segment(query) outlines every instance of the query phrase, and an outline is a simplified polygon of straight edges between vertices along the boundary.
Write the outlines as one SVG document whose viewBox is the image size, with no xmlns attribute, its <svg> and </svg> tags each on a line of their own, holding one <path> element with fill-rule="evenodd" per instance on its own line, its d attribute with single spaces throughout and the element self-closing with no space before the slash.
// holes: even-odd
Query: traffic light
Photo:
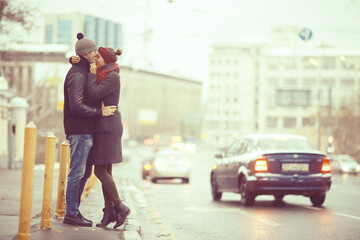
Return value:
<svg viewBox="0 0 360 240">
<path fill-rule="evenodd" d="M 334 144 L 334 138 L 333 136 L 329 136 L 328 139 L 328 143 L 327 152 L 329 153 L 333 153 L 335 151 Z"/>
</svg>

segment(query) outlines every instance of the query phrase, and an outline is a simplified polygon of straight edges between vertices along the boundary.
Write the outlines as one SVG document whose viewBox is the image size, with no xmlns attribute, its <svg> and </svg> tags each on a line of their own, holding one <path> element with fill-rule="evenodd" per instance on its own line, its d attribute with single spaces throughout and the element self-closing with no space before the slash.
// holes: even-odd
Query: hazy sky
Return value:
<svg viewBox="0 0 360 240">
<path fill-rule="evenodd" d="M 125 46 L 118 46 L 124 49 L 124 57 L 127 63 L 136 66 L 141 66 L 145 58 L 144 34 L 147 28 L 151 33 L 148 43 L 148 59 L 157 70 L 173 71 L 202 80 L 208 75 L 208 56 L 211 51 L 209 44 L 216 42 L 265 43 L 271 40 L 270 32 L 272 26 L 294 26 L 300 29 L 307 27 L 313 31 L 313 38 L 307 42 L 303 42 L 299 39 L 298 45 L 305 47 L 322 44 L 359 49 L 360 37 L 360 0 L 221 0 L 175 0 L 171 3 L 167 0 L 36 0 L 40 4 L 42 13 L 67 13 L 80 12 L 102 17 L 110 20 L 122 22 L 124 26 L 124 32 Z"/>
</svg>

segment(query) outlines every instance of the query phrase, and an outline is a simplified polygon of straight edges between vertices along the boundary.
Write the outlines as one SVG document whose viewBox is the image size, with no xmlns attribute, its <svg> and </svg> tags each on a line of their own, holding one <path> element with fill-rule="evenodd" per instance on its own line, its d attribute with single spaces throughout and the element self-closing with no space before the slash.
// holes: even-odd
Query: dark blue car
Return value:
<svg viewBox="0 0 360 240">
<path fill-rule="evenodd" d="M 308 141 L 305 137 L 296 135 L 274 134 L 252 134 L 243 136 L 235 141 L 224 153 L 216 154 L 217 164 L 213 166 L 211 173 L 211 184 L 213 201 L 220 201 L 223 192 L 229 192 L 240 193 L 242 204 L 248 206 L 254 203 L 256 196 L 261 195 L 274 195 L 275 201 L 280 202 L 286 194 L 303 195 L 309 197 L 314 206 L 320 206 L 325 202 L 326 192 L 330 189 L 331 183 L 330 163 L 326 155 L 316 150 Z"/>
</svg>

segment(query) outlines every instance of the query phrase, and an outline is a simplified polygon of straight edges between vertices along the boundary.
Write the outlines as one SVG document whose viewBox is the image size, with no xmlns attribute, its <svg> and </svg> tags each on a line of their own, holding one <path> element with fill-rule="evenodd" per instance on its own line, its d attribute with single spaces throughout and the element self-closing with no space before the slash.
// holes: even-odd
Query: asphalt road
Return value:
<svg viewBox="0 0 360 240">
<path fill-rule="evenodd" d="M 242 206 L 239 201 L 240 197 L 238 194 L 227 193 L 223 194 L 222 201 L 218 202 L 212 201 L 209 179 L 209 175 L 214 159 L 214 151 L 202 149 L 189 156 L 193 163 L 191 175 L 189 184 L 182 184 L 180 180 L 172 180 L 160 181 L 155 184 L 148 180 L 141 180 L 141 157 L 133 154 L 129 163 L 123 166 L 129 169 L 129 176 L 139 188 L 139 202 L 144 204 L 144 211 L 139 213 L 142 224 L 143 240 L 171 239 L 176 240 L 200 239 L 213 240 L 224 239 L 228 240 L 249 239 L 294 240 L 314 239 L 325 240 L 342 239 L 356 240 L 360 239 L 360 176 L 338 175 L 333 175 L 333 183 L 325 201 L 324 206 L 320 208 L 312 207 L 310 200 L 302 196 L 285 196 L 283 205 L 273 205 L 273 196 L 258 196 L 254 205 L 250 207 Z"/>
</svg>

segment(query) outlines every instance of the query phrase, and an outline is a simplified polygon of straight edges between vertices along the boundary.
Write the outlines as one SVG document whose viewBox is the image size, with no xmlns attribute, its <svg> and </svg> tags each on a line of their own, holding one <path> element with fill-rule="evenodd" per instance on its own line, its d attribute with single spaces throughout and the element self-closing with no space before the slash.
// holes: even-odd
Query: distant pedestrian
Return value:
<svg viewBox="0 0 360 240">
<path fill-rule="evenodd" d="M 67 180 L 66 197 L 66 211 L 63 223 L 80 226 L 92 226 L 92 221 L 83 217 L 79 210 L 81 196 L 88 178 L 91 174 L 92 169 L 92 165 L 87 161 L 90 150 L 93 144 L 93 133 L 96 119 L 101 119 L 102 116 L 110 116 L 114 114 L 117 106 L 110 106 L 101 108 L 101 101 L 96 102 L 88 97 L 88 76 L 90 68 L 90 62 L 94 61 L 96 57 L 96 45 L 90 38 L 85 38 L 80 32 L 77 36 L 78 40 L 75 46 L 76 54 L 80 56 L 80 60 L 79 64 L 72 66 L 66 76 L 64 84 L 64 126 L 66 137 L 70 143 L 70 169 Z"/>
<path fill-rule="evenodd" d="M 123 128 L 121 120 L 121 115 L 117 110 L 112 117 L 97 119 L 94 134 L 94 142 L 91 154 L 91 162 L 95 167 L 94 172 L 98 179 L 101 181 L 105 207 L 103 209 L 104 214 L 101 222 L 96 225 L 98 227 L 105 227 L 112 222 L 116 222 L 113 228 L 121 226 L 125 221 L 131 210 L 120 200 L 116 186 L 112 176 L 112 164 L 118 163 L 122 162 L 122 139 Z M 88 93 L 90 98 L 96 101 L 101 101 L 105 106 L 110 105 L 118 105 L 120 94 L 120 83 L 119 66 L 116 62 L 118 57 L 123 52 L 119 49 L 114 49 L 106 47 L 99 47 L 95 65 L 93 62 L 90 67 L 90 71 L 88 87 Z M 77 63 L 77 57 L 72 58 L 73 63 Z"/>
</svg>

